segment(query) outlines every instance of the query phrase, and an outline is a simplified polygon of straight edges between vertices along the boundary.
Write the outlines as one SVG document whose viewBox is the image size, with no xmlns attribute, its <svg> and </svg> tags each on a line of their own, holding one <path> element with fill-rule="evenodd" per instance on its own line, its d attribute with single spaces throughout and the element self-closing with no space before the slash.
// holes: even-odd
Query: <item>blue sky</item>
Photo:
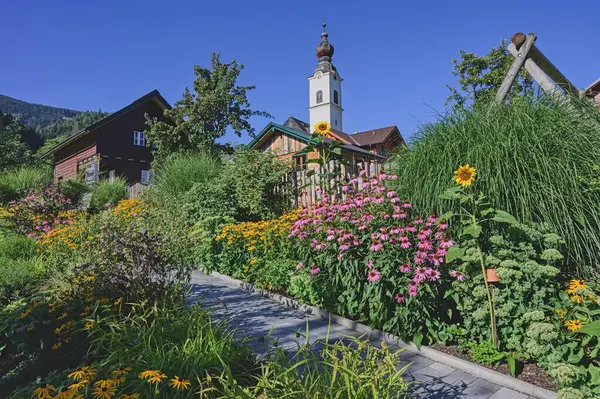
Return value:
<svg viewBox="0 0 600 399">
<path fill-rule="evenodd" d="M 597 20 L 600 9 L 599 0 L 536 0 L 516 2 L 458 0 L 382 1 L 258 1 L 160 1 L 148 0 L 58 1 L 0 0 L 0 35 L 3 39 L 0 63 L 0 93 L 31 102 L 82 110 L 115 111 L 156 87 L 171 104 L 179 99 L 185 86 L 191 86 L 194 65 L 210 66 L 210 52 L 221 51 L 223 61 L 236 60 L 246 65 L 239 83 L 256 85 L 257 89 L 249 95 L 253 108 L 271 112 L 277 122 L 283 122 L 289 114 L 308 121 L 308 76 L 316 66 L 315 47 L 319 44 L 322 20 L 327 22 L 330 42 L 335 46 L 334 62 L 344 80 L 344 126 L 347 133 L 396 124 L 405 137 L 410 137 L 420 124 L 435 120 L 436 112 L 443 112 L 448 91 L 445 85 L 455 83 L 450 62 L 463 49 L 483 54 L 516 31 L 535 32 L 538 36 L 537 45 L 577 87 L 584 87 L 600 76 L 600 31 Z M 266 123 L 266 119 L 256 118 L 251 121 L 258 132 Z M 250 140 L 229 135 L 227 139 L 243 143 Z"/>
</svg>

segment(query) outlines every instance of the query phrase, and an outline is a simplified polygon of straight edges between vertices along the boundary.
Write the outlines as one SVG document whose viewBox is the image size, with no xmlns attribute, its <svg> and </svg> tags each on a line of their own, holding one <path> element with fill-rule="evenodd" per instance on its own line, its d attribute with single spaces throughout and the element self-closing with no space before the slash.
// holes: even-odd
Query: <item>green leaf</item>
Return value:
<svg viewBox="0 0 600 399">
<path fill-rule="evenodd" d="M 452 211 L 447 211 L 449 212 L 446 212 L 440 216 L 439 216 L 438 220 L 438 224 L 443 221 L 449 221 L 456 213 Z"/>
<path fill-rule="evenodd" d="M 450 263 L 454 260 L 460 258 L 464 255 L 465 252 L 463 248 L 459 247 L 458 245 L 454 245 L 448 249 L 448 251 L 446 255 L 445 263 Z"/>
<path fill-rule="evenodd" d="M 496 210 L 495 213 L 494 217 L 491 219 L 497 222 L 503 223 L 514 224 L 518 224 L 519 222 L 513 216 L 506 212 L 501 210 Z"/>
<path fill-rule="evenodd" d="M 331 151 L 332 152 L 338 155 L 341 155 L 342 153 L 342 152 L 341 148 L 337 147 L 336 148 L 332 148 Z"/>
<path fill-rule="evenodd" d="M 594 322 L 586 324 L 580 329 L 579 328 L 578 332 L 587 334 L 589 335 L 600 336 L 600 320 L 599 320 L 594 321 Z"/>
<path fill-rule="evenodd" d="M 461 198 L 461 194 L 458 191 L 461 189 L 459 188 L 452 188 L 447 190 L 438 197 L 441 199 L 456 199 Z"/>
<path fill-rule="evenodd" d="M 480 237 L 479 236 L 482 230 L 481 226 L 474 224 L 472 224 L 462 230 L 464 235 L 468 235 L 474 238 Z"/>
<path fill-rule="evenodd" d="M 507 358 L 507 363 L 509 370 L 510 374 L 514 377 L 516 374 L 516 367 L 517 363 L 516 358 L 512 355 L 508 355 Z"/>
<path fill-rule="evenodd" d="M 418 349 L 420 349 L 422 345 L 423 335 L 423 333 L 421 332 L 416 332 L 413 336 L 413 342 Z"/>
<path fill-rule="evenodd" d="M 591 377 L 591 381 L 590 381 L 592 385 L 600 385 L 600 367 L 595 366 L 591 363 L 588 368 Z"/>
</svg>

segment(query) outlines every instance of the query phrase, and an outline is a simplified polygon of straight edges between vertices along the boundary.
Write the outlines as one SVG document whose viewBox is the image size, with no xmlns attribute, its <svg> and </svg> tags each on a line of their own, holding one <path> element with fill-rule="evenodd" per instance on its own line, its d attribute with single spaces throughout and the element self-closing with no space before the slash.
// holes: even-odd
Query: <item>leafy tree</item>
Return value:
<svg viewBox="0 0 600 399">
<path fill-rule="evenodd" d="M 17 119 L 10 114 L 0 111 L 0 171 L 6 170 L 17 165 L 23 164 L 29 157 L 29 151 L 26 145 L 21 141 L 22 133 L 24 129 Z"/>
<path fill-rule="evenodd" d="M 503 40 L 498 47 L 493 47 L 487 55 L 480 56 L 464 50 L 460 50 L 460 60 L 453 59 L 453 75 L 458 77 L 459 88 L 448 86 L 451 93 L 446 101 L 446 106 L 460 113 L 464 112 L 465 108 L 470 105 L 476 106 L 493 101 L 498 90 L 514 60 L 513 56 L 509 54 L 507 47 L 507 41 Z M 517 96 L 535 95 L 534 79 L 522 69 L 510 90 L 507 97 L 509 101 Z"/>
<path fill-rule="evenodd" d="M 238 86 L 237 80 L 244 66 L 234 61 L 227 63 L 220 62 L 220 53 L 212 53 L 212 70 L 195 66 L 194 71 L 196 77 L 193 83 L 193 91 L 186 87 L 182 99 L 175 103 L 174 108 L 163 111 L 168 122 L 146 116 L 149 128 L 146 132 L 149 142 L 157 146 L 154 156 L 157 163 L 162 163 L 170 153 L 189 150 L 202 150 L 214 153 L 220 152 L 221 146 L 216 141 L 226 133 L 227 128 L 231 128 L 237 136 L 241 136 L 244 131 L 253 136 L 255 130 L 249 122 L 249 117 L 256 116 L 272 117 L 266 112 L 253 110 L 250 106 L 247 96 L 248 91 L 254 90 L 256 86 Z"/>
</svg>

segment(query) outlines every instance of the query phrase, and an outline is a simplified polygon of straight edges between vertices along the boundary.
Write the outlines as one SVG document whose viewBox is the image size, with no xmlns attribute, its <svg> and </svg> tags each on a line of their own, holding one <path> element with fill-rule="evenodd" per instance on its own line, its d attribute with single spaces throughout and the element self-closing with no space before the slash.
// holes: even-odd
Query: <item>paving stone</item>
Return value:
<svg viewBox="0 0 600 399">
<path fill-rule="evenodd" d="M 410 370 L 415 372 L 420 370 L 434 363 L 435 362 L 431 360 L 419 355 L 415 355 L 414 357 L 410 358 L 409 362 L 412 362 L 412 365 L 410 366 Z"/>
<path fill-rule="evenodd" d="M 492 392 L 496 392 L 502 387 L 499 385 L 491 382 L 484 379 L 478 378 L 476 380 L 471 383 L 471 385 L 481 387 L 486 389 Z"/>
<path fill-rule="evenodd" d="M 461 370 L 456 370 L 441 379 L 446 383 L 459 386 L 465 386 L 471 383 L 477 379 L 477 377 L 465 372 Z"/>
<path fill-rule="evenodd" d="M 492 399 L 526 399 L 529 397 L 526 395 L 518 392 L 508 388 L 504 387 L 502 387 L 489 398 Z"/>
</svg>

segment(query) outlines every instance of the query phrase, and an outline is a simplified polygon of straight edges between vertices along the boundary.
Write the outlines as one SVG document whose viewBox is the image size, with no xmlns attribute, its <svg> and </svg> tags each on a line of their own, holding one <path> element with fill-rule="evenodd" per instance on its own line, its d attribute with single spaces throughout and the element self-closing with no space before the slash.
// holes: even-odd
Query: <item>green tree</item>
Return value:
<svg viewBox="0 0 600 399">
<path fill-rule="evenodd" d="M 26 145 L 21 140 L 24 127 L 19 123 L 17 119 L 10 114 L 0 111 L 0 171 L 3 171 L 12 167 L 25 163 L 29 158 L 30 153 Z"/>
<path fill-rule="evenodd" d="M 243 131 L 253 136 L 255 131 L 248 119 L 253 116 L 272 117 L 266 112 L 253 110 L 250 106 L 247 96 L 248 91 L 255 90 L 255 86 L 241 86 L 237 84 L 237 80 L 244 66 L 234 61 L 227 63 L 220 62 L 220 53 L 212 53 L 212 69 L 208 69 L 198 66 L 194 66 L 195 79 L 193 83 L 193 91 L 186 87 L 182 99 L 176 102 L 173 108 L 163 111 L 167 121 L 161 121 L 156 118 L 146 118 L 149 128 L 146 132 L 149 142 L 158 146 L 154 154 L 155 160 L 158 164 L 162 163 L 170 153 L 191 150 L 202 150 L 217 154 L 223 148 L 216 141 L 225 134 L 227 129 L 231 128 L 235 134 L 241 137 Z"/>
<path fill-rule="evenodd" d="M 446 105 L 461 114 L 470 105 L 477 106 L 494 100 L 497 91 L 504 79 L 514 59 L 509 53 L 507 47 L 507 41 L 503 40 L 498 47 L 493 47 L 487 55 L 480 56 L 464 50 L 460 50 L 460 60 L 453 59 L 453 75 L 458 77 L 459 88 L 447 85 L 451 93 L 446 100 Z M 533 95 L 536 93 L 533 78 L 522 69 L 510 90 L 507 97 L 509 101 L 517 96 Z"/>
</svg>

